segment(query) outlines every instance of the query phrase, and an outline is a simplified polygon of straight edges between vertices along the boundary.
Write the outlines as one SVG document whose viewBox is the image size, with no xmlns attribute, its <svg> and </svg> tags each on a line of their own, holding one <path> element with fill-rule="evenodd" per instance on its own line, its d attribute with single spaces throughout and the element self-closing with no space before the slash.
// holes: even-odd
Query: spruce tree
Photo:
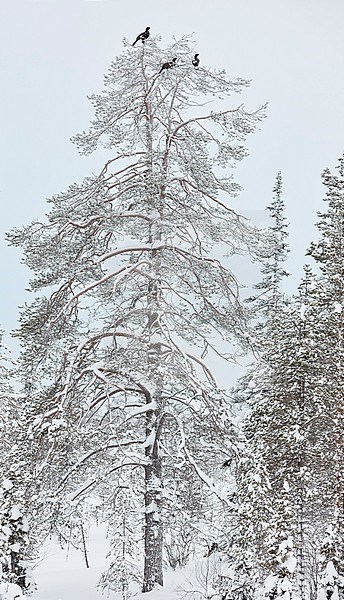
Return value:
<svg viewBox="0 0 344 600">
<path fill-rule="evenodd" d="M 318 487 L 321 494 L 321 509 L 324 541 L 320 541 L 321 555 L 326 558 L 326 564 L 322 566 L 324 570 L 321 581 L 325 581 L 328 573 L 337 570 L 338 579 L 343 582 L 344 546 L 344 442 L 343 438 L 344 416 L 344 251 L 344 157 L 339 160 L 337 172 L 332 174 L 328 168 L 323 172 L 323 182 L 327 189 L 325 200 L 327 204 L 327 211 L 318 214 L 317 226 L 321 237 L 310 245 L 309 253 L 315 260 L 320 270 L 318 289 L 318 327 L 321 340 L 319 347 L 319 361 L 324 367 L 318 406 L 313 423 L 315 435 L 321 445 L 321 453 L 319 459 Z M 339 594 L 343 596 L 343 586 Z"/>
<path fill-rule="evenodd" d="M 271 493 L 277 516 L 277 526 L 276 565 L 282 564 L 279 549 L 288 540 L 288 553 L 295 552 L 295 564 L 288 577 L 295 594 L 302 598 L 306 597 L 313 584 L 314 573 L 311 573 L 311 565 L 314 559 L 314 527 L 317 469 L 320 447 L 314 439 L 313 419 L 316 408 L 322 371 L 319 361 L 317 319 L 317 293 L 316 278 L 306 265 L 304 277 L 300 285 L 298 294 L 293 297 L 283 311 L 275 332 L 274 343 L 268 354 L 270 362 L 269 368 L 257 375 L 260 393 L 252 397 L 252 410 L 247 425 L 247 433 L 262 456 L 271 484 Z"/>
<path fill-rule="evenodd" d="M 271 248 L 267 246 L 267 258 L 263 266 L 264 279 L 257 287 L 263 291 L 253 298 L 261 313 L 256 330 L 258 360 L 240 384 L 240 394 L 249 404 L 249 414 L 244 423 L 244 429 L 247 439 L 247 447 L 253 458 L 244 478 L 239 479 L 239 493 L 245 498 L 246 512 L 251 518 L 246 518 L 246 534 L 243 539 L 249 539 L 250 553 L 257 586 L 264 584 L 263 593 L 277 597 L 283 594 L 283 588 L 287 585 L 290 594 L 304 598 L 307 592 L 305 580 L 309 581 L 309 572 L 305 573 L 309 560 L 309 541 L 311 533 L 308 527 L 310 520 L 310 509 L 308 504 L 310 469 L 312 458 L 307 450 L 309 437 L 308 422 L 314 411 L 314 394 L 317 371 L 317 364 L 314 295 L 315 286 L 313 274 L 307 266 L 297 295 L 290 300 L 286 300 L 280 288 L 283 279 L 287 274 L 283 266 L 288 250 L 286 243 L 287 229 L 281 192 L 281 177 L 279 173 L 276 183 L 274 201 L 270 208 L 275 224 L 270 228 Z"/>
<path fill-rule="evenodd" d="M 22 409 L 21 399 L 13 390 L 11 378 L 14 368 L 9 349 L 2 344 L 2 331 L 0 337 L 0 404 L 1 408 L 0 431 L 0 448 L 1 452 L 0 473 L 0 582 L 15 584 L 24 590 L 32 590 L 34 586 L 31 574 L 30 561 L 32 557 L 32 540 L 28 510 L 28 501 L 30 482 L 30 467 L 24 433 L 23 420 L 24 413 Z"/>
<path fill-rule="evenodd" d="M 293 568 L 288 577 L 291 591 L 302 598 L 318 593 L 319 597 L 337 597 L 343 594 L 343 484 L 343 372 L 342 342 L 343 322 L 342 316 L 343 298 L 343 158 L 339 165 L 339 174 L 332 175 L 327 169 L 323 177 L 328 190 L 326 200 L 329 206 L 327 212 L 319 214 L 318 228 L 321 234 L 320 240 L 312 243 L 308 254 L 317 260 L 321 275 L 315 276 L 309 266 L 305 266 L 305 273 L 297 294 L 283 311 L 270 334 L 265 337 L 267 353 L 263 353 L 264 365 L 270 367 L 254 375 L 258 385 L 252 395 L 252 409 L 247 426 L 258 453 L 260 448 L 275 497 L 275 506 L 277 498 L 286 497 L 278 510 L 280 523 L 285 525 L 277 528 L 288 541 L 289 552 L 294 551 Z M 277 548 L 275 571 L 271 571 L 265 586 L 265 594 L 275 597 L 282 593 L 285 585 L 278 591 L 284 576 L 279 567 L 283 562 Z M 282 520 L 283 506 L 289 508 Z"/>
<path fill-rule="evenodd" d="M 283 278 L 288 275 L 284 267 L 288 251 L 287 241 L 288 233 L 282 191 L 282 175 L 278 173 L 273 190 L 273 200 L 267 209 L 271 218 L 271 223 L 266 233 L 264 246 L 261 250 L 262 270 L 263 277 L 261 282 L 255 286 L 257 292 L 249 299 L 255 319 L 254 332 L 256 362 L 239 382 L 235 391 L 236 402 L 245 405 L 249 412 L 244 421 L 244 434 L 246 438 L 242 451 L 237 476 L 239 510 L 237 532 L 235 543 L 237 550 L 233 555 L 234 559 L 231 580 L 227 582 L 227 594 L 229 598 L 235 593 L 244 594 L 248 597 L 253 597 L 269 572 L 274 568 L 273 552 L 277 550 L 280 543 L 278 528 L 281 519 L 276 504 L 276 494 L 272 487 L 275 483 L 274 474 L 269 472 L 271 454 L 269 450 L 269 441 L 268 424 L 276 409 L 275 394 L 275 385 L 278 369 L 275 361 L 279 351 L 281 328 L 286 319 L 287 304 L 280 288 Z"/>
<path fill-rule="evenodd" d="M 281 289 L 284 278 L 290 275 L 285 269 L 284 264 L 287 259 L 289 251 L 288 242 L 288 225 L 285 214 L 285 205 L 283 197 L 283 181 L 281 172 L 278 172 L 273 189 L 273 200 L 267 207 L 268 214 L 270 218 L 270 222 L 266 238 L 266 244 L 262 252 L 262 261 L 261 272 L 263 275 L 261 282 L 255 285 L 256 289 L 262 291 L 256 294 L 249 300 L 255 302 L 256 311 L 258 309 L 258 316 L 263 321 L 264 327 L 270 327 L 270 333 L 273 334 L 275 330 L 273 319 L 279 313 L 283 299 L 283 293 Z M 268 336 L 263 335 L 261 341 L 264 341 Z"/>
</svg>

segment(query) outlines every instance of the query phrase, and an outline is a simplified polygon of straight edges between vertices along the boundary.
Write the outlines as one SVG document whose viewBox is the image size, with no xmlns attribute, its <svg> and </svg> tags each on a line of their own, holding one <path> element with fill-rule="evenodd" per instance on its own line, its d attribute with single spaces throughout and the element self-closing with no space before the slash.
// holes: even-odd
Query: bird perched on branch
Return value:
<svg viewBox="0 0 344 600">
<path fill-rule="evenodd" d="M 134 46 L 138 41 L 142 41 L 143 44 L 150 35 L 150 27 L 146 27 L 145 31 L 140 33 L 132 45 Z"/>
<path fill-rule="evenodd" d="M 164 63 L 161 68 L 160 73 L 164 70 L 166 70 L 172 68 L 176 65 L 177 58 L 173 58 L 172 60 Z"/>
<path fill-rule="evenodd" d="M 216 551 L 220 550 L 219 549 L 218 543 L 214 542 L 213 542 L 211 546 L 208 544 L 207 543 L 208 548 L 208 552 L 204 555 L 204 557 L 208 557 L 213 553 Z"/>
<path fill-rule="evenodd" d="M 199 53 L 196 53 L 193 58 L 192 63 L 194 67 L 198 67 L 200 63 L 200 59 L 197 57 L 199 57 Z"/>
</svg>

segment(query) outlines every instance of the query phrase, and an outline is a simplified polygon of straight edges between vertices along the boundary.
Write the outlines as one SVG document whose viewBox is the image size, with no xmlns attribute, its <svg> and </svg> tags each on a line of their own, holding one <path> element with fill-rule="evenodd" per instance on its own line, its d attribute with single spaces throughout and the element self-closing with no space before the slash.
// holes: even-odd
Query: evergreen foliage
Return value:
<svg viewBox="0 0 344 600">
<path fill-rule="evenodd" d="M 256 534 L 252 537 L 249 524 L 244 528 L 250 539 L 250 550 L 254 557 L 252 569 L 266 577 L 261 593 L 270 597 L 291 597 L 296 594 L 298 598 L 340 596 L 342 592 L 343 538 L 343 316 L 343 221 L 344 160 L 340 159 L 338 175 L 326 170 L 323 177 L 327 190 L 328 211 L 319 214 L 318 228 L 321 234 L 319 241 L 312 242 L 308 254 L 314 258 L 320 267 L 320 275 L 315 275 L 309 266 L 305 266 L 304 275 L 297 294 L 285 303 L 278 287 L 284 272 L 281 264 L 285 258 L 285 246 L 275 243 L 277 260 L 264 266 L 265 278 L 259 287 L 263 289 L 259 304 L 263 317 L 257 328 L 257 337 L 260 356 L 254 368 L 242 381 L 236 393 L 250 404 L 250 412 L 245 424 L 245 431 L 254 461 L 248 474 L 251 479 L 262 481 L 258 473 L 263 465 L 271 487 L 261 484 L 258 495 L 249 495 L 252 486 L 247 478 L 239 479 L 239 493 L 248 499 L 248 509 L 255 522 L 263 524 L 262 509 L 271 506 L 271 520 L 264 540 L 275 540 L 274 545 L 259 546 L 260 528 L 251 528 Z M 287 573 L 284 567 L 285 561 L 294 567 Z M 276 216 L 281 224 L 281 215 Z"/>
<path fill-rule="evenodd" d="M 2 343 L 2 333 L 0 339 L 0 403 L 1 409 L 0 432 L 0 448 L 1 452 L 0 477 L 0 582 L 17 584 L 24 590 L 32 590 L 34 585 L 31 573 L 30 562 L 32 558 L 32 539 L 29 526 L 29 517 L 27 513 L 28 501 L 28 492 L 30 481 L 30 467 L 28 459 L 27 447 L 24 442 L 23 414 L 20 399 L 15 395 L 11 386 L 11 373 L 13 369 L 9 351 Z"/>
<path fill-rule="evenodd" d="M 337 172 L 332 174 L 328 168 L 323 172 L 323 182 L 327 189 L 326 197 L 327 209 L 325 213 L 319 213 L 317 225 L 321 236 L 319 240 L 310 244 L 309 253 L 316 261 L 320 269 L 318 311 L 318 328 L 321 334 L 321 344 L 319 344 L 319 361 L 323 366 L 324 371 L 319 399 L 318 410 L 314 416 L 315 430 L 321 446 L 321 462 L 319 463 L 317 484 L 322 493 L 318 505 L 323 515 L 323 532 L 326 542 L 320 541 L 322 557 L 326 556 L 327 562 L 323 565 L 322 586 L 329 581 L 343 582 L 344 548 L 344 442 L 343 438 L 344 420 L 344 247 L 344 156 L 339 161 Z M 331 591 L 343 597 L 342 583 Z"/>
</svg>

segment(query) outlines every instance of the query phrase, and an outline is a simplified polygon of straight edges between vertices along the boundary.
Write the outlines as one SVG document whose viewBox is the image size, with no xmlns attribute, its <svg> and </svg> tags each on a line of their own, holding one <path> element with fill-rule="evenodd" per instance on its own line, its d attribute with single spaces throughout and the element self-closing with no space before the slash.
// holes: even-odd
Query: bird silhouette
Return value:
<svg viewBox="0 0 344 600">
<path fill-rule="evenodd" d="M 140 33 L 132 45 L 134 46 L 138 41 L 142 41 L 143 44 L 150 35 L 150 27 L 146 27 L 145 31 Z"/>
<path fill-rule="evenodd" d="M 200 54 L 196 53 L 193 58 L 192 63 L 194 67 L 198 67 L 200 63 L 199 55 Z"/>
<path fill-rule="evenodd" d="M 172 68 L 176 65 L 177 58 L 174 58 L 170 61 L 166 62 L 163 64 L 159 73 L 160 73 L 164 70 L 166 70 Z"/>
</svg>

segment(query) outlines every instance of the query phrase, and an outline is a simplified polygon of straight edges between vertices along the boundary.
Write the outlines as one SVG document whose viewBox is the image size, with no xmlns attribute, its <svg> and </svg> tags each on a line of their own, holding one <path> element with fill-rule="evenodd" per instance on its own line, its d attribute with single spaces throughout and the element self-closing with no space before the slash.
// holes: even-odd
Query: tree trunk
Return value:
<svg viewBox="0 0 344 600">
<path fill-rule="evenodd" d="M 163 526 L 161 513 L 162 495 L 162 460 L 159 454 L 159 445 L 158 440 L 159 436 L 161 409 L 159 399 L 157 403 L 159 407 L 155 410 L 147 412 L 146 433 L 146 437 L 148 441 L 154 434 L 154 443 L 146 448 L 146 455 L 149 461 L 145 469 L 145 528 L 144 545 L 145 549 L 144 562 L 144 578 L 142 592 L 149 592 L 157 585 L 163 586 Z"/>
<path fill-rule="evenodd" d="M 161 283 L 160 278 L 161 260 L 160 253 L 152 249 L 151 256 L 152 273 L 156 276 L 149 282 L 147 299 L 148 307 L 148 320 L 147 327 L 150 339 L 147 359 L 153 390 L 147 401 L 154 403 L 154 408 L 146 412 L 146 443 L 145 454 L 147 461 L 145 469 L 145 524 L 144 547 L 144 577 L 142 591 L 149 592 L 157 585 L 163 586 L 163 525 L 161 512 L 163 476 L 162 471 L 162 460 L 159 450 L 159 441 L 161 432 L 163 416 L 162 405 L 162 395 L 163 381 L 159 368 L 162 362 L 161 331 L 161 323 L 159 315 L 159 307 L 161 292 Z M 161 241 L 161 223 L 162 217 L 160 213 L 160 220 L 150 227 L 149 242 Z"/>
<path fill-rule="evenodd" d="M 297 583 L 299 596 L 301 600 L 305 600 L 305 548 L 304 515 L 304 500 L 305 496 L 304 483 L 304 467 L 305 463 L 304 448 L 304 442 L 303 440 L 299 442 L 298 457 L 298 475 L 299 479 L 298 483 L 297 504 L 297 538 L 296 542 L 297 556 Z M 299 394 L 298 401 L 299 423 L 302 433 L 304 433 L 305 405 L 305 377 L 302 377 L 299 382 Z"/>
</svg>

